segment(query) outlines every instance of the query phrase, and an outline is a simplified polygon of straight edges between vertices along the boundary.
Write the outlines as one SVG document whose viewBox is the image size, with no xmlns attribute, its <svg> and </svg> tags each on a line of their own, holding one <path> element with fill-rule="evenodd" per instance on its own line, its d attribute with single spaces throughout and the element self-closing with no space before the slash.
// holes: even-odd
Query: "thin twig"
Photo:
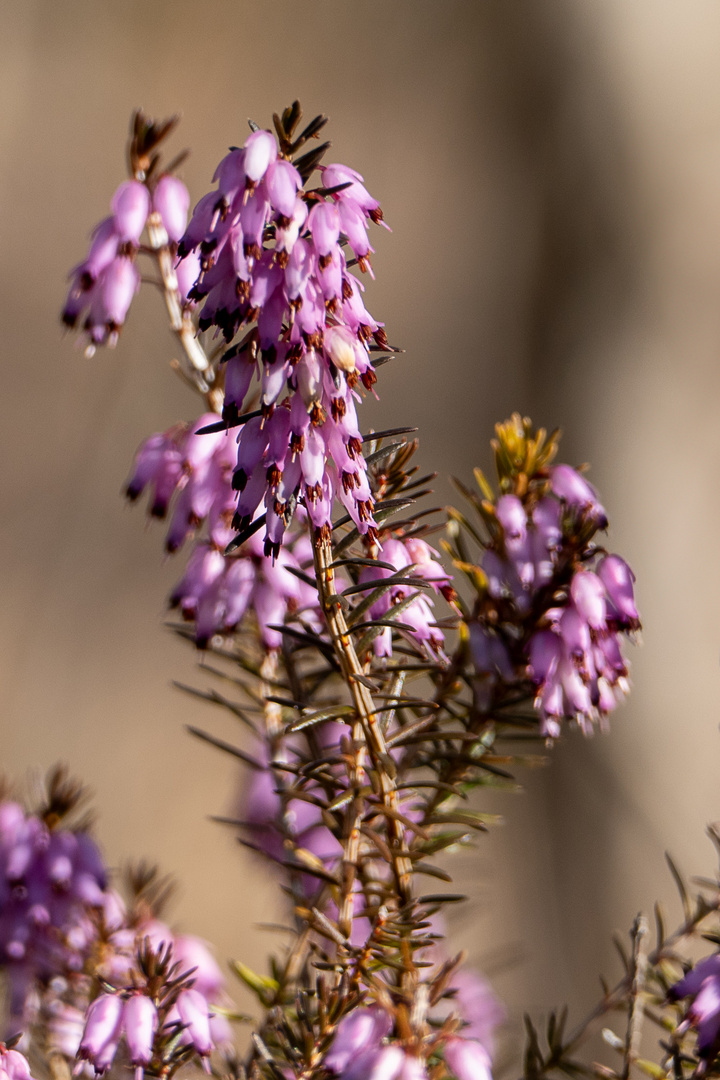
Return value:
<svg viewBox="0 0 720 1080">
<path fill-rule="evenodd" d="M 632 930 L 633 951 L 630 995 L 623 1067 L 621 1074 L 622 1080 L 629 1080 L 631 1066 L 637 1057 L 639 1048 L 642 1022 L 644 1014 L 642 998 L 646 974 L 646 946 L 649 930 L 646 918 L 641 912 L 636 918 Z"/>
<path fill-rule="evenodd" d="M 222 409 L 223 393 L 222 388 L 208 382 L 207 378 L 212 369 L 210 363 L 200 342 L 197 337 L 197 330 L 188 312 L 183 309 L 179 292 L 173 257 L 169 246 L 168 237 L 158 214 L 153 212 L 148 219 L 147 226 L 148 238 L 161 276 L 165 301 L 172 329 L 178 337 L 190 367 L 191 381 L 196 389 L 205 397 L 209 410 L 220 413 Z"/>
</svg>

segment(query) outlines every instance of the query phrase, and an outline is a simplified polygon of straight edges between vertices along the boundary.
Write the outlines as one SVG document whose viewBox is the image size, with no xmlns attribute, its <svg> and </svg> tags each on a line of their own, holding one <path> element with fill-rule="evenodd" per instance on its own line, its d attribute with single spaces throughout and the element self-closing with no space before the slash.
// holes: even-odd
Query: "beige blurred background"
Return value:
<svg viewBox="0 0 720 1080">
<path fill-rule="evenodd" d="M 175 145 L 194 148 L 183 175 L 197 200 L 227 145 L 244 140 L 248 115 L 261 123 L 297 95 L 308 113 L 329 112 L 334 158 L 361 169 L 395 231 L 378 235 L 371 308 L 407 355 L 383 371 L 375 424 L 419 424 L 424 464 L 447 477 L 487 461 L 492 424 L 516 408 L 565 431 L 565 459 L 588 461 L 612 519 L 611 544 L 635 566 L 646 634 L 633 659 L 634 694 L 607 738 L 569 739 L 552 752 L 552 768 L 532 776 L 523 796 L 501 798 L 508 825 L 459 862 L 460 877 L 475 895 L 451 924 L 455 941 L 492 974 L 516 1021 L 524 1007 L 537 1013 L 568 1000 L 576 1017 L 597 996 L 597 973 L 617 974 L 609 937 L 660 896 L 679 914 L 662 856 L 666 846 L 688 872 L 711 872 L 714 854 L 702 833 L 707 820 L 719 818 L 720 492 L 720 8 L 715 0 L 354 0 L 22 0 L 4 0 L 0 41 L 0 215 L 3 340 L 1 583 L 2 769 L 16 778 L 61 759 L 94 786 L 103 844 L 113 864 L 133 853 L 157 859 L 182 882 L 176 920 L 217 943 L 218 952 L 259 966 L 272 939 L 255 928 L 283 909 L 271 879 L 207 815 L 228 810 L 238 777 L 232 763 L 182 732 L 188 721 L 234 736 L 231 724 L 168 688 L 172 679 L 195 680 L 192 654 L 161 629 L 165 596 L 181 567 L 161 561 L 161 533 L 119 496 L 135 447 L 145 435 L 195 413 L 194 402 L 167 369 L 174 347 L 155 294 L 136 300 L 119 348 L 88 361 L 58 329 L 65 279 L 123 174 L 128 114 L 139 104 L 156 117 L 181 110 L 184 120 Z"/>
</svg>

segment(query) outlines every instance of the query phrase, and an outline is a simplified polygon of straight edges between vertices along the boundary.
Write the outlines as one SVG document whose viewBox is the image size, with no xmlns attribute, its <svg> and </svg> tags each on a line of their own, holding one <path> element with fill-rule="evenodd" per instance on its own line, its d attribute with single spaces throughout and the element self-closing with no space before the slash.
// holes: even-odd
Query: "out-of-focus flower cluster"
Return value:
<svg viewBox="0 0 720 1080">
<path fill-rule="evenodd" d="M 340 164 L 320 167 L 322 186 L 308 191 L 302 186 L 315 167 L 301 171 L 269 131 L 255 130 L 241 148 L 231 150 L 215 171 L 218 188 L 201 198 L 178 248 L 181 256 L 199 255 L 202 271 L 189 297 L 203 305 L 198 317 L 201 330 L 216 325 L 229 343 L 241 329 L 249 329 L 241 342 L 227 353 L 224 416 L 231 424 L 239 421 L 253 379 L 259 378 L 261 416 L 247 420 L 241 428 L 234 485 L 239 494 L 234 527 L 241 532 L 252 522 L 262 503 L 266 514 L 266 550 L 277 553 L 298 497 L 302 496 L 313 526 L 329 529 L 334 496 L 341 500 L 362 534 L 374 535 L 376 526 L 355 408 L 358 381 L 370 390 L 376 379 L 369 353 L 370 343 L 386 348 L 385 332 L 364 307 L 361 283 L 350 271 L 344 248 L 347 244 L 362 270 L 369 267 L 368 221 L 383 221 L 378 202 L 368 194 L 359 173 Z"/>
<path fill-rule="evenodd" d="M 607 527 L 607 517 L 594 489 L 579 472 L 567 465 L 550 465 L 557 441 L 544 442 L 544 432 L 533 434 L 530 423 L 515 416 L 507 425 L 499 425 L 496 452 L 499 463 L 501 495 L 495 499 L 482 476 L 479 481 L 485 500 L 471 495 L 488 533 L 477 568 L 463 564 L 480 594 L 468 622 L 469 648 L 474 669 L 477 708 L 487 711 L 503 699 L 504 688 L 513 687 L 515 693 L 528 681 L 532 687 L 543 735 L 558 736 L 562 719 L 575 720 L 587 734 L 611 712 L 627 688 L 628 665 L 620 650 L 622 637 L 639 629 L 640 623 L 633 592 L 634 575 L 623 558 L 605 553 L 595 540 L 596 532 Z"/>
<path fill-rule="evenodd" d="M 170 605 L 179 608 L 185 620 L 194 622 L 197 644 L 204 648 L 214 635 L 232 632 L 249 612 L 254 612 L 263 643 L 270 649 L 279 648 L 283 637 L 278 629 L 289 616 L 300 617 L 315 630 L 319 627 L 317 591 L 302 578 L 303 569 L 312 565 L 312 549 L 308 535 L 295 532 L 292 544 L 280 551 L 274 561 L 264 557 L 262 541 L 256 533 L 230 555 L 222 554 L 234 534 L 230 526 L 236 503 L 231 481 L 236 449 L 234 432 L 225 430 L 198 434 L 201 429 L 217 420 L 216 414 L 205 414 L 191 426 L 177 425 L 165 432 L 153 435 L 140 447 L 126 490 L 129 498 L 135 501 L 146 489 L 150 489 L 150 514 L 164 519 L 172 502 L 173 508 L 165 547 L 173 553 L 206 521 L 208 535 L 194 544 L 184 575 L 171 594 Z"/>
<path fill-rule="evenodd" d="M 132 1018 L 148 1006 L 136 1004 L 136 993 L 142 985 L 143 956 L 162 952 L 173 966 L 173 977 L 185 973 L 181 999 L 175 994 L 164 1022 L 179 1035 L 179 1046 L 193 1048 L 202 1056 L 211 1052 L 203 1042 L 203 1049 L 182 1009 L 204 1015 L 212 1046 L 230 1043 L 233 1037 L 226 1018 L 212 1012 L 213 1005 L 228 1004 L 224 977 L 205 943 L 193 936 L 175 934 L 154 916 L 152 906 L 141 897 L 129 909 L 116 891 L 108 886 L 108 875 L 96 843 L 84 829 L 60 828 L 60 816 L 51 810 L 43 814 L 27 814 L 17 801 L 0 801 L 0 967 L 9 983 L 7 1027 L 14 1033 L 42 1024 L 48 1049 L 72 1060 L 78 1052 L 101 1072 L 109 1066 L 124 1029 L 133 1064 L 148 1064 L 133 1057 L 133 1031 L 147 1029 L 146 1020 Z M 121 1017 L 110 1024 L 108 1009 L 118 1011 L 117 1007 L 91 1002 L 100 982 L 116 987 L 126 1003 Z M 151 989 L 156 998 L 167 990 L 158 971 Z M 91 1039 L 81 1046 L 88 1005 Z"/>
<path fill-rule="evenodd" d="M 448 990 L 451 997 L 456 1024 L 461 1026 L 458 1032 L 446 1029 L 443 1035 L 432 1035 L 414 1047 L 404 1047 L 392 1040 L 394 1018 L 380 1005 L 361 1006 L 352 1010 L 341 1021 L 323 1064 L 328 1071 L 342 1080 L 424 1080 L 428 1076 L 427 1057 L 442 1052 L 447 1067 L 458 1080 L 490 1080 L 495 1028 L 506 1019 L 505 1010 L 483 978 L 472 972 L 463 970 L 455 973 Z M 439 1016 L 435 1025 L 439 1028 L 443 1020 Z M 461 1001 L 461 989 L 465 996 Z"/>
<path fill-rule="evenodd" d="M 105 900 L 106 871 L 95 843 L 87 833 L 51 827 L 40 817 L 26 813 L 18 803 L 7 800 L 0 803 L 0 962 L 10 982 L 10 1023 L 22 1023 L 28 999 L 33 996 L 36 984 L 48 982 L 58 971 L 82 971 L 88 945 L 88 932 L 93 933 L 89 913 L 101 909 Z"/>
<path fill-rule="evenodd" d="M 447 596 L 453 592 L 448 589 L 451 578 L 437 560 L 437 554 L 424 540 L 417 538 L 389 537 L 383 544 L 381 566 L 366 566 L 359 574 L 359 584 L 370 588 L 373 583 L 379 587 L 383 581 L 392 578 L 396 583 L 381 594 L 369 607 L 368 613 L 371 620 L 383 620 L 395 606 L 402 604 L 403 608 L 399 620 L 399 625 L 406 636 L 430 655 L 443 655 L 444 635 L 434 620 L 432 595 L 426 591 L 419 591 L 416 584 L 429 583 L 434 591 L 443 591 Z M 392 653 L 392 629 L 387 625 L 372 642 L 376 657 L 390 657 Z M 397 580 L 398 571 L 410 571 L 401 580 Z"/>
</svg>

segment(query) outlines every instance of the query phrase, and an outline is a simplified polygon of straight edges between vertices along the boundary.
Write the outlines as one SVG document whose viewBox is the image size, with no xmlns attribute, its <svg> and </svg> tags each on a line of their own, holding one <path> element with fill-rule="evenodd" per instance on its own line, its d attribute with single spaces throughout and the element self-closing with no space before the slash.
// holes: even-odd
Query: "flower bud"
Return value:
<svg viewBox="0 0 720 1080">
<path fill-rule="evenodd" d="M 153 209 L 159 213 L 164 227 L 171 241 L 179 242 L 185 231 L 190 200 L 190 196 L 186 187 L 178 178 L 171 175 L 164 175 L 159 180 L 152 197 Z"/>
<path fill-rule="evenodd" d="M 574 469 L 570 465 L 560 464 L 550 469 L 550 480 L 553 493 L 571 507 L 577 507 L 587 512 L 598 528 L 604 529 L 607 525 L 607 519 L 604 508 L 599 502 L 595 489 Z"/>
<path fill-rule="evenodd" d="M 105 317 L 105 321 L 117 327 L 122 327 L 134 294 L 140 288 L 140 276 L 133 262 L 128 257 L 117 257 L 110 265 L 105 272 L 101 286 L 101 294 Z"/>
<path fill-rule="evenodd" d="M 86 1014 L 85 1028 L 78 1053 L 80 1058 L 90 1061 L 94 1066 L 97 1073 L 103 1072 L 112 1064 L 121 1034 L 123 1015 L 123 1001 L 119 996 L 112 994 L 102 994 L 91 1003 Z"/>
<path fill-rule="evenodd" d="M 492 1080 L 491 1065 L 490 1057 L 484 1047 L 475 1040 L 454 1037 L 448 1040 L 444 1049 L 445 1060 L 456 1080 Z"/>
<path fill-rule="evenodd" d="M 249 136 L 244 145 L 244 168 L 247 178 L 255 184 L 262 179 L 271 163 L 277 159 L 277 143 L 271 132 L 264 130 L 259 130 L 254 132 Z"/>
<path fill-rule="evenodd" d="M 315 350 L 308 349 L 296 367 L 296 377 L 298 390 L 303 401 L 308 410 L 320 400 L 322 389 L 322 372 L 320 362 L 320 358 Z"/>
<path fill-rule="evenodd" d="M 347 373 L 353 372 L 356 368 L 357 351 L 360 347 L 355 336 L 346 326 L 334 326 L 327 329 L 324 336 L 324 349 L 336 367 Z"/>
<path fill-rule="evenodd" d="M 124 1010 L 124 1017 L 125 1035 L 131 1062 L 135 1066 L 145 1067 L 150 1063 L 154 1038 L 158 1023 L 158 1017 L 156 1007 L 150 998 L 142 994 L 135 994 L 127 1000 Z"/>
<path fill-rule="evenodd" d="M 378 1047 L 382 1039 L 389 1034 L 392 1027 L 392 1018 L 387 1011 L 377 1006 L 367 1008 L 356 1008 L 340 1021 L 330 1050 L 325 1059 L 326 1068 L 339 1072 L 343 1071 L 352 1058 L 363 1050 Z"/>
<path fill-rule="evenodd" d="M 111 204 L 115 226 L 121 241 L 137 244 L 145 226 L 150 209 L 150 196 L 146 187 L 137 180 L 128 180 L 119 186 L 114 195 Z"/>
<path fill-rule="evenodd" d="M 177 1001 L 178 1012 L 187 1033 L 197 1053 L 203 1057 L 209 1056 L 213 1048 L 210 1030 L 208 1002 L 200 992 L 191 988 L 182 991 L 179 995 Z"/>
<path fill-rule="evenodd" d="M 291 218 L 295 209 L 295 203 L 298 189 L 302 186 L 302 179 L 298 171 L 288 160 L 276 160 L 269 167 L 267 171 L 266 184 L 269 197 L 274 209 L 286 218 Z"/>
<path fill-rule="evenodd" d="M 608 555 L 599 562 L 597 569 L 597 574 L 605 587 L 609 598 L 618 615 L 625 621 L 634 622 L 640 618 L 635 603 L 633 585 L 635 577 L 627 563 L 620 557 L 616 555 Z"/>
<path fill-rule="evenodd" d="M 604 629 L 606 625 L 606 611 L 605 588 L 599 577 L 593 571 L 579 571 L 573 577 L 571 588 L 571 596 L 580 614 L 592 628 L 597 630 Z"/>
<path fill-rule="evenodd" d="M 323 201 L 315 204 L 309 215 L 308 222 L 317 253 L 321 256 L 329 255 L 339 239 L 340 231 L 340 220 L 337 208 L 334 204 Z"/>
</svg>

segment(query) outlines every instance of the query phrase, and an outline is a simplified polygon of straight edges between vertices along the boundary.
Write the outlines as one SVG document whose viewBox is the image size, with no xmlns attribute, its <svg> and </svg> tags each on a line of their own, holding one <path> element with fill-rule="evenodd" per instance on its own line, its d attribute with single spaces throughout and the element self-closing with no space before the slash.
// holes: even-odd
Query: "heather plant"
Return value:
<svg viewBox="0 0 720 1080">
<path fill-rule="evenodd" d="M 489 1080 L 504 1010 L 485 979 L 446 946 L 443 912 L 464 898 L 452 890 L 451 855 L 476 841 L 496 820 L 481 809 L 484 789 L 515 786 L 515 776 L 568 728 L 601 729 L 629 687 L 625 644 L 641 628 L 630 566 L 605 547 L 606 513 L 583 471 L 557 461 L 559 439 L 516 414 L 495 428 L 493 479 L 475 469 L 475 487 L 458 480 L 462 508 L 425 508 L 433 475 L 420 473 L 413 427 L 363 431 L 362 398 L 381 389 L 380 368 L 399 352 L 363 301 L 374 229 L 385 226 L 382 209 L 353 167 L 326 163 L 330 143 L 318 143 L 325 116 L 304 125 L 297 101 L 225 155 L 195 207 L 164 147 L 177 122 L 156 123 L 138 111 L 130 128 L 129 171 L 92 236 L 86 259 L 74 269 L 62 320 L 78 329 L 87 353 L 117 345 L 136 290 L 153 273 L 182 355 L 173 367 L 196 399 L 190 418 L 144 440 L 130 470 L 125 493 L 167 524 L 165 550 L 190 552 L 168 604 L 180 617 L 174 631 L 206 656 L 203 671 L 216 685 L 186 691 L 228 712 L 245 731 L 239 747 L 196 727 L 193 734 L 241 760 L 246 773 L 237 816 L 224 820 L 273 872 L 287 900 L 292 937 L 261 974 L 236 961 L 233 973 L 257 1003 L 252 1018 L 237 1014 L 221 969 L 202 940 L 174 933 L 162 916 L 169 888 L 157 871 L 136 863 L 121 882 L 111 881 L 86 819 L 77 819 L 82 790 L 56 770 L 40 803 L 26 808 L 9 796 L 0 803 L 0 961 L 8 986 L 7 1044 L 0 1044 L 0 1067 L 10 1076 L 48 1075 L 63 1080 L 73 1071 L 169 1077 L 193 1063 L 219 1075 L 287 1080 Z M 698 939 L 720 945 L 720 883 L 706 880 L 693 898 L 673 866 L 683 897 L 684 921 L 668 935 L 659 908 L 654 949 L 643 917 L 634 924 L 622 978 L 585 1021 L 566 1034 L 567 1011 L 551 1014 L 544 1041 L 529 1019 L 523 1075 L 532 1080 L 554 1072 L 629 1080 L 630 1072 L 677 1079 L 713 1070 L 720 1045 L 720 958 L 714 953 L 693 964 Z M 626 1014 L 625 1032 L 603 1031 L 620 1064 L 584 1064 L 579 1051 L 594 1025 L 612 1011 Z M 643 1018 L 660 1027 L 659 1053 L 640 1055 Z"/>
</svg>

